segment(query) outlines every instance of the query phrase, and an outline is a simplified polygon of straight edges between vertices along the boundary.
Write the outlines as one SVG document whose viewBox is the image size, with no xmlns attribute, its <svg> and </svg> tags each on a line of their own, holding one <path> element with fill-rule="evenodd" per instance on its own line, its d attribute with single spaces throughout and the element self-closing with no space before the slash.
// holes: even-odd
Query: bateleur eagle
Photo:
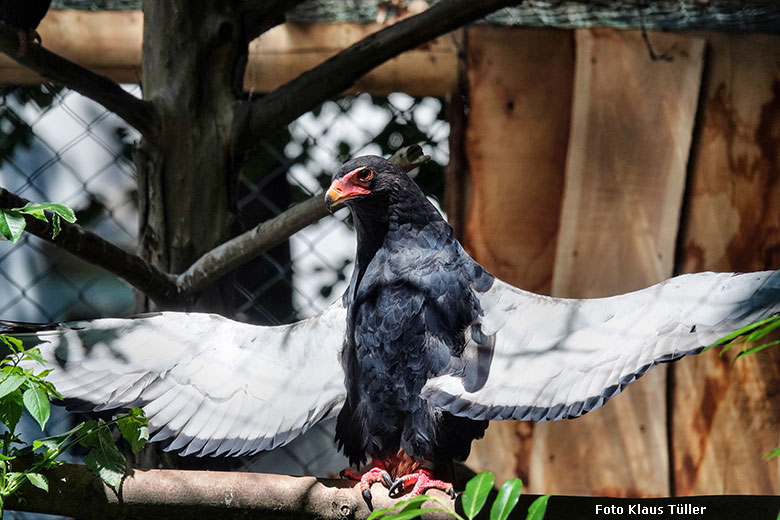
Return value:
<svg viewBox="0 0 780 520">
<path fill-rule="evenodd" d="M 698 352 L 738 328 L 780 312 L 780 270 L 744 274 L 704 273 L 678 276 L 642 290 L 609 298 L 565 299 L 537 295 L 512 286 L 492 276 L 466 253 L 451 229 L 415 183 L 396 166 L 380 157 L 366 156 L 349 161 L 335 174 L 325 202 L 331 208 L 344 204 L 351 210 L 358 238 L 354 272 L 345 295 L 319 315 L 290 325 L 267 327 L 244 324 L 211 314 L 164 312 L 139 317 L 62 323 L 36 330 L 9 327 L 9 333 L 41 344 L 42 355 L 55 362 L 50 378 L 69 403 L 85 411 L 144 407 L 154 440 L 167 442 L 167 449 L 201 455 L 239 455 L 282 446 L 323 419 L 337 416 L 336 441 L 353 465 L 373 459 L 373 468 L 361 477 L 361 488 L 370 503 L 369 485 L 380 480 L 394 492 L 411 485 L 413 495 L 435 486 L 451 491 L 451 485 L 432 479 L 430 462 L 467 457 L 472 440 L 481 437 L 489 421 L 507 419 L 541 421 L 574 418 L 599 407 L 655 365 Z"/>
</svg>

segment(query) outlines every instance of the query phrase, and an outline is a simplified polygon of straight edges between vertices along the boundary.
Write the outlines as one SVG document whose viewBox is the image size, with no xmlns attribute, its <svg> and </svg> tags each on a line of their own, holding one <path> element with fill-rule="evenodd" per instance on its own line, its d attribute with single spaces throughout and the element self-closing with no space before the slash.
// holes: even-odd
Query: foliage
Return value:
<svg viewBox="0 0 780 520">
<path fill-rule="evenodd" d="M 102 420 L 82 422 L 69 431 L 58 435 L 34 440 L 31 447 L 20 441 L 16 428 L 25 409 L 43 430 L 50 414 L 50 400 L 63 398 L 46 378 L 52 369 L 38 371 L 20 366 L 24 362 L 27 367 L 34 363 L 44 366 L 45 362 L 37 348 L 26 349 L 19 339 L 8 336 L 0 335 L 0 342 L 11 351 L 0 363 L 0 422 L 7 428 L 0 439 L 0 513 L 7 497 L 17 492 L 25 481 L 48 492 L 48 481 L 41 472 L 61 463 L 55 460 L 70 448 L 79 445 L 89 449 L 84 461 L 90 469 L 118 493 L 126 471 L 125 456 L 117 449 L 109 429 L 114 423 L 135 452 L 141 449 L 148 439 L 148 429 L 146 417 L 140 409 L 135 408 L 107 422 Z M 14 460 L 24 456 L 26 469 L 12 468 Z"/>
<path fill-rule="evenodd" d="M 437 511 L 446 513 L 458 520 L 473 520 L 482 511 L 493 488 L 494 476 L 489 472 L 483 472 L 470 479 L 467 483 L 461 497 L 461 504 L 465 518 L 456 512 L 444 501 L 434 496 L 421 495 L 405 500 L 400 501 L 390 508 L 375 511 L 369 516 L 369 520 L 379 519 L 386 520 L 407 520 L 419 517 L 430 512 Z M 522 483 L 520 479 L 514 478 L 504 483 L 499 490 L 490 510 L 490 520 L 506 520 L 517 504 L 522 491 Z M 544 516 L 550 495 L 545 495 L 536 499 L 529 508 L 526 520 L 541 520 Z M 434 502 L 442 507 L 422 508 L 426 502 Z"/>
<path fill-rule="evenodd" d="M 722 348 L 719 355 L 723 355 L 727 351 L 736 345 L 743 345 L 742 351 L 737 354 L 735 361 L 744 356 L 756 353 L 769 347 L 780 344 L 780 339 L 773 340 L 765 342 L 750 348 L 745 348 L 746 344 L 756 342 L 762 339 L 768 334 L 780 327 L 780 313 L 765 319 L 747 325 L 718 340 L 707 348 L 721 346 Z M 780 446 L 764 455 L 763 459 L 767 461 L 773 458 L 780 456 Z M 780 520 L 780 512 L 777 519 Z"/>
<path fill-rule="evenodd" d="M 52 238 L 55 238 L 60 233 L 61 227 L 60 218 L 64 219 L 69 222 L 74 223 L 76 219 L 74 212 L 69 208 L 61 204 L 51 203 L 42 203 L 40 204 L 28 203 L 24 207 L 8 209 L 0 208 L 0 239 L 9 240 L 13 243 L 18 241 L 26 226 L 26 222 L 24 216 L 28 215 L 48 223 L 46 211 L 51 211 Z"/>
<path fill-rule="evenodd" d="M 721 355 L 736 345 L 743 345 L 743 349 L 735 359 L 761 351 L 768 347 L 780 344 L 780 339 L 766 342 L 750 348 L 744 348 L 749 343 L 753 343 L 757 342 L 773 331 L 780 327 L 780 314 L 750 324 L 737 330 L 726 336 L 720 339 L 708 348 L 715 346 L 722 346 Z"/>
</svg>

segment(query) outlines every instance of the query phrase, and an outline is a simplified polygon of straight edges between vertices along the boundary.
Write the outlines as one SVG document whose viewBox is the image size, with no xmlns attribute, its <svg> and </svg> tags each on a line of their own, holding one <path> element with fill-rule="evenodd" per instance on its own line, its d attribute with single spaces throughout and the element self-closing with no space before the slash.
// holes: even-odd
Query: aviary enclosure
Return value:
<svg viewBox="0 0 780 520">
<path fill-rule="evenodd" d="M 440 118 L 449 121 L 448 155 L 439 156 L 444 166 L 443 207 L 469 253 L 499 278 L 532 291 L 567 297 L 593 297 L 628 292 L 681 273 L 709 270 L 744 271 L 780 268 L 780 12 L 755 1 L 733 10 L 729 2 L 649 2 L 656 10 L 631 2 L 613 12 L 609 1 L 588 9 L 569 1 L 575 15 L 563 16 L 563 7 L 540 2 L 499 11 L 486 21 L 447 34 L 403 54 L 363 76 L 349 92 L 383 96 L 395 92 L 443 99 Z M 736 361 L 715 351 L 652 371 L 605 407 L 576 420 L 541 424 L 506 422 L 492 424 L 485 438 L 474 445 L 468 467 L 495 472 L 498 482 L 519 475 L 530 493 L 639 497 L 709 494 L 777 494 L 780 487 L 780 461 L 762 461 L 762 455 L 780 444 L 780 350 L 772 349 Z M 425 8 L 425 2 L 363 2 L 360 9 L 337 8 L 324 1 L 317 10 L 304 3 L 291 18 L 252 41 L 243 86 L 252 95 L 268 92 L 364 36 Z M 137 83 L 141 74 L 142 16 L 138 10 L 81 10 L 81 2 L 63 2 L 39 26 L 45 47 L 118 82 Z M 8 57 L 0 55 L 0 83 L 36 85 L 40 78 Z"/>
</svg>

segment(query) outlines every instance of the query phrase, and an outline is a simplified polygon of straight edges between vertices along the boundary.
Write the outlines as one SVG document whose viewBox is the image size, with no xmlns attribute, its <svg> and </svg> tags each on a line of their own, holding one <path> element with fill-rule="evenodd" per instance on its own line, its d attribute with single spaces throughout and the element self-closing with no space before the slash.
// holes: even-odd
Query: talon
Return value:
<svg viewBox="0 0 780 520">
<path fill-rule="evenodd" d="M 393 482 L 389 488 L 388 494 L 391 498 L 395 498 L 400 495 L 403 491 L 405 487 L 404 478 L 398 478 Z M 400 487 L 400 492 L 399 490 Z"/>
<path fill-rule="evenodd" d="M 381 478 L 383 483 L 387 488 L 391 488 L 394 483 L 390 475 L 387 471 L 383 471 L 381 474 Z"/>
<path fill-rule="evenodd" d="M 372 499 L 372 495 L 370 490 L 368 489 L 364 489 L 361 494 L 368 507 L 369 511 L 373 511 Z"/>
<path fill-rule="evenodd" d="M 445 492 L 454 499 L 455 495 L 454 489 L 452 484 L 444 481 L 433 479 L 429 470 L 422 468 L 412 473 L 400 477 L 394 482 L 389 491 L 389 494 L 393 499 L 400 495 L 409 486 L 414 486 L 406 495 L 408 499 L 424 493 L 429 489 L 438 489 Z"/>
</svg>

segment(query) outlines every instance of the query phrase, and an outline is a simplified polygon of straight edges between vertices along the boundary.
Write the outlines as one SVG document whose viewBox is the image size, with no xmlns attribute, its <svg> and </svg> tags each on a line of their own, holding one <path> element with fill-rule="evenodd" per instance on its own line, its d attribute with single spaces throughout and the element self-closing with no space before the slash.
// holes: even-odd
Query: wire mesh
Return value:
<svg viewBox="0 0 780 520">
<path fill-rule="evenodd" d="M 36 202 L 52 201 L 66 204 L 75 210 L 80 223 L 130 251 L 136 247 L 137 195 L 131 151 L 138 134 L 105 109 L 78 94 L 47 85 L 0 88 L 0 186 Z M 435 98 L 414 98 L 398 92 L 385 97 L 361 94 L 328 101 L 260 143 L 264 152 L 259 160 L 245 167 L 239 176 L 236 205 L 239 227 L 249 228 L 322 190 L 339 164 L 350 157 L 367 154 L 388 155 L 400 147 L 419 142 L 433 160 L 416 171 L 416 180 L 434 200 L 441 200 L 443 189 L 443 168 L 449 158 L 448 141 L 449 130 L 443 101 Z M 342 210 L 302 230 L 233 275 L 234 319 L 269 324 L 292 321 L 317 314 L 342 294 L 351 273 L 355 242 L 347 211 Z M 33 237 L 24 236 L 17 244 L 0 243 L 0 318 L 12 320 L 44 322 L 131 315 L 134 297 L 130 288 L 118 279 Z M 241 458 L 241 469 L 299 475 L 331 476 L 347 465 L 333 445 L 333 423 L 318 425 L 291 444 L 259 456 Z M 71 422 L 65 413 L 50 420 L 49 433 L 64 430 Z M 139 95 L 138 86 L 125 86 L 126 90 Z"/>
</svg>

